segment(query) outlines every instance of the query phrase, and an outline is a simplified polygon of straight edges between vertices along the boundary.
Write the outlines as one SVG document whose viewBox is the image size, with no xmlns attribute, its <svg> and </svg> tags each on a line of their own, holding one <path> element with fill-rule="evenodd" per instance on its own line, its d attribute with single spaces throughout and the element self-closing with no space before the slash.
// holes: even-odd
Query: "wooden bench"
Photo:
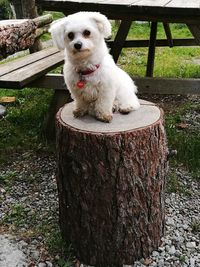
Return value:
<svg viewBox="0 0 200 267">
<path fill-rule="evenodd" d="M 0 88 L 5 89 L 23 89 L 24 87 L 37 88 L 51 89 L 55 90 L 52 99 L 47 116 L 46 128 L 47 138 L 50 139 L 54 138 L 54 124 L 52 122 L 56 113 L 62 105 L 70 101 L 70 96 L 65 84 L 64 83 L 63 74 L 46 74 L 50 71 L 63 64 L 64 62 L 64 53 L 53 47 L 39 51 L 33 54 L 30 54 L 20 58 L 18 58 L 0 65 Z M 59 81 L 57 84 L 57 77 L 59 77 Z"/>
<path fill-rule="evenodd" d="M 31 83 L 35 81 L 39 78 L 43 76 L 51 70 L 63 64 L 64 58 L 63 52 L 58 51 L 55 47 L 49 48 L 26 56 L 1 65 L 0 68 L 0 88 L 6 88 L 21 89 L 27 86 L 31 86 Z"/>
</svg>

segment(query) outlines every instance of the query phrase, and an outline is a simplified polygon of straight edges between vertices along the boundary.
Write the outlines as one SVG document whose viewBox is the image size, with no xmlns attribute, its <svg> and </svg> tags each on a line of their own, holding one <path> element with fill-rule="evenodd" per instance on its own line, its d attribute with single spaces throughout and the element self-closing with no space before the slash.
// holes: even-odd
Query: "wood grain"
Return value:
<svg viewBox="0 0 200 267">
<path fill-rule="evenodd" d="M 5 88 L 3 87 L 12 88 L 21 88 L 42 76 L 52 69 L 64 63 L 64 56 L 62 52 L 58 52 L 58 53 L 49 54 L 48 56 L 40 57 L 42 58 L 37 57 L 38 59 L 39 60 L 34 60 L 34 55 L 31 55 L 31 63 L 29 60 L 29 64 L 22 64 L 21 67 L 18 63 L 18 68 L 14 69 L 10 72 L 8 72 L 0 77 L 0 87 Z M 22 63 L 26 62 L 26 58 L 27 57 L 23 58 Z M 46 54 L 45 53 L 39 52 L 37 52 L 42 54 L 42 56 Z M 11 62 L 14 64 L 16 63 Z M 53 51 L 55 51 L 54 48 Z"/>
</svg>

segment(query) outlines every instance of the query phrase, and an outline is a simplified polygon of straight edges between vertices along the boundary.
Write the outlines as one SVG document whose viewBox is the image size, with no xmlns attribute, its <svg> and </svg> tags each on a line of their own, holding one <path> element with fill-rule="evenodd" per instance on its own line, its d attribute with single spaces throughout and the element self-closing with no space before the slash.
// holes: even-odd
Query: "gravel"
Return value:
<svg viewBox="0 0 200 267">
<path fill-rule="evenodd" d="M 39 154 L 30 151 L 20 155 L 13 156 L 13 160 L 10 164 L 0 167 L 0 219 L 3 223 L 0 226 L 0 267 L 59 267 L 56 263 L 59 258 L 58 254 L 52 255 L 48 249 L 46 241 L 48 233 L 52 233 L 58 224 L 58 203 L 56 181 L 55 177 L 56 163 L 55 157 L 51 155 Z M 200 181 L 191 176 L 181 167 L 176 169 L 170 168 L 170 173 L 177 177 L 182 191 L 175 193 L 166 193 L 165 199 L 166 209 L 166 220 L 165 235 L 159 248 L 151 254 L 149 258 L 141 259 L 133 264 L 132 267 L 143 267 L 147 266 L 154 267 L 200 267 Z M 200 126 L 199 110 L 188 112 L 183 119 L 190 129 L 197 130 Z M 170 112 L 169 102 L 173 104 L 173 99 L 167 97 L 163 100 L 163 104 L 166 103 Z M 181 97 L 176 99 L 177 103 L 181 102 L 185 100 Z M 195 98 L 194 101 L 199 101 L 199 98 Z"/>
<path fill-rule="evenodd" d="M 38 156 L 31 153 L 25 153 L 14 160 L 10 165 L 3 168 L 0 172 L 0 178 L 5 177 L 9 180 L 15 180 L 11 188 L 7 183 L 0 187 L 2 203 L 0 206 L 0 218 L 4 220 L 9 227 L 9 231 L 5 226 L 4 235 L 1 230 L 0 241 L 0 257 L 1 263 L 0 267 L 20 267 L 24 266 L 49 267 L 56 266 L 55 259 L 48 251 L 43 236 L 36 235 L 29 237 L 29 233 L 34 229 L 35 225 L 39 224 L 43 221 L 48 224 L 53 224 L 58 223 L 58 203 L 55 176 L 56 163 L 54 157 L 44 156 Z M 164 238 L 162 238 L 162 245 L 155 251 L 151 255 L 149 259 L 142 259 L 134 263 L 134 267 L 156 266 L 159 267 L 177 266 L 186 267 L 195 267 L 200 266 L 200 241 L 199 237 L 200 219 L 200 195 L 199 184 L 196 180 L 191 178 L 187 173 L 180 169 L 170 171 L 175 171 L 181 184 L 187 189 L 186 193 L 166 193 L 166 232 Z M 15 221 L 12 216 L 7 216 L 13 212 L 13 205 L 23 206 L 21 213 L 25 212 L 25 220 L 21 222 Z M 7 232 L 16 234 L 12 236 L 7 234 Z"/>
<path fill-rule="evenodd" d="M 0 220 L 3 221 L 2 228 L 0 225 L 0 263 L 1 261 L 1 257 L 7 262 L 1 263 L 0 267 L 20 267 L 25 266 L 32 267 L 38 266 L 52 267 L 54 259 L 47 250 L 45 239 L 47 232 L 44 227 L 55 227 L 58 223 L 58 207 L 57 190 L 55 178 L 55 174 L 56 166 L 54 157 L 45 155 L 41 156 L 36 155 L 31 152 L 28 152 L 24 154 L 16 156 L 15 160 L 7 166 L 1 167 L 0 172 Z M 15 257 L 15 261 L 11 263 L 12 257 L 12 249 L 20 254 Z M 25 265 L 21 264 L 21 253 L 23 253 Z M 6 251 L 2 248 L 7 247 Z M 10 233 L 9 237 L 6 233 Z"/>
</svg>

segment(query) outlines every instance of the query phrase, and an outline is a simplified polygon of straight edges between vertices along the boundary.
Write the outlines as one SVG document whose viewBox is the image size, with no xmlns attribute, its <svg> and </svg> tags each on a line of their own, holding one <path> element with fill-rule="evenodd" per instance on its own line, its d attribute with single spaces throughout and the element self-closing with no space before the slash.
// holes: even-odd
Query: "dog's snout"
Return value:
<svg viewBox="0 0 200 267">
<path fill-rule="evenodd" d="M 80 42 L 77 42 L 74 44 L 74 48 L 78 50 L 80 50 L 82 46 L 82 42 L 78 41 Z"/>
</svg>

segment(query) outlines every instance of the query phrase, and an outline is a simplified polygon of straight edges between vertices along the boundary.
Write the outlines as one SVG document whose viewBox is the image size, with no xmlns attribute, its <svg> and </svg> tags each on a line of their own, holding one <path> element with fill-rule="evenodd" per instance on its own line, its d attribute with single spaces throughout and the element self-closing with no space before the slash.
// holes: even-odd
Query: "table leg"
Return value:
<svg viewBox="0 0 200 267">
<path fill-rule="evenodd" d="M 147 65 L 146 76 L 148 77 L 152 77 L 153 75 L 154 64 L 155 54 L 156 39 L 157 33 L 157 22 L 152 22 L 151 24 L 151 28 L 149 44 L 148 58 Z"/>
<path fill-rule="evenodd" d="M 110 52 L 113 57 L 113 58 L 116 63 L 118 59 L 124 44 L 130 28 L 132 23 L 132 20 L 122 20 L 121 22 L 113 44 Z"/>
<path fill-rule="evenodd" d="M 168 42 L 169 46 L 169 47 L 173 47 L 173 40 L 170 28 L 168 23 L 163 23 L 163 25 Z"/>
<path fill-rule="evenodd" d="M 190 31 L 194 37 L 196 42 L 197 42 L 198 45 L 200 45 L 200 26 L 199 24 L 195 25 L 197 24 L 187 24 L 188 27 Z"/>
</svg>

